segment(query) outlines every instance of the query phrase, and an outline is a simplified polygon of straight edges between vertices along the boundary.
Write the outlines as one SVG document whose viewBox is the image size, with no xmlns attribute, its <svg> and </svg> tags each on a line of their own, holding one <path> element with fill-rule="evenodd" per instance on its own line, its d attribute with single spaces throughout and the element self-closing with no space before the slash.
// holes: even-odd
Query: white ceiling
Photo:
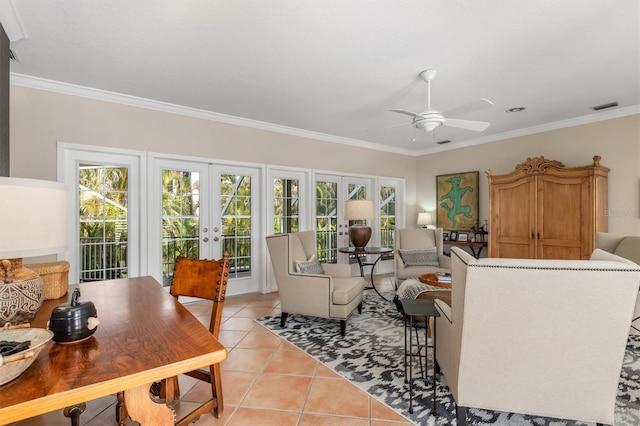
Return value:
<svg viewBox="0 0 640 426">
<path fill-rule="evenodd" d="M 441 0 L 437 1 L 379 0 L 0 0 L 0 20 L 9 34 L 18 62 L 11 62 L 12 83 L 105 98 L 214 119 L 402 153 L 421 154 L 640 112 L 640 1 L 634 0 Z M 443 127 L 432 133 L 419 133 L 411 126 L 385 127 L 409 122 L 412 118 L 387 111 L 394 108 L 422 112 L 426 106 L 426 85 L 417 75 L 427 67 L 439 70 L 432 87 L 432 106 L 442 112 L 483 97 L 492 100 L 495 107 L 455 117 L 493 123 L 482 133 Z M 616 101 L 620 107 L 595 113 L 593 106 Z M 524 113 L 506 113 L 507 108 L 526 106 Z M 452 140 L 448 145 L 435 145 L 435 141 Z M 13 10 L 18 20 L 10 19 Z"/>
</svg>

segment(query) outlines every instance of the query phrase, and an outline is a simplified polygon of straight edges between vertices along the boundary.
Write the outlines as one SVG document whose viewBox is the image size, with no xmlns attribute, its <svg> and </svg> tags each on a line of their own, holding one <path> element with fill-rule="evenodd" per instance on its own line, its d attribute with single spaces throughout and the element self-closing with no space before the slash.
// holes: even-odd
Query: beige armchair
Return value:
<svg viewBox="0 0 640 426">
<path fill-rule="evenodd" d="M 452 294 L 451 307 L 437 299 L 435 304 L 441 315 L 436 322 L 437 361 L 457 405 L 458 426 L 465 425 L 468 407 L 608 424 L 613 424 L 618 384 L 637 292 L 640 285 L 640 268 L 617 256 L 596 249 L 589 260 L 544 260 L 493 258 L 476 259 L 455 246 L 452 250 Z"/>
<path fill-rule="evenodd" d="M 640 266 L 640 236 L 627 236 L 601 232 L 597 232 L 595 238 L 595 247 L 629 260 Z M 640 335 L 640 297 L 637 297 L 636 302 L 633 321 L 630 328 L 630 334 L 635 335 Z"/>
<path fill-rule="evenodd" d="M 297 272 L 297 265 L 303 265 L 308 266 L 313 263 L 308 261 L 316 252 L 315 231 L 305 231 L 303 232 L 275 235 L 266 237 L 267 244 L 281 300 L 281 326 L 284 328 L 288 314 L 299 314 L 319 317 L 340 319 L 341 335 L 346 333 L 346 320 L 357 307 L 361 314 L 364 286 L 364 279 L 360 277 L 352 277 L 350 265 L 342 264 L 322 264 L 320 270 L 309 272 Z"/>
<path fill-rule="evenodd" d="M 443 254 L 443 231 L 441 228 L 435 229 L 407 229 L 395 229 L 395 278 L 398 285 L 403 281 L 410 278 L 416 278 L 425 273 L 450 272 L 451 266 L 451 259 Z M 425 261 L 419 257 L 411 260 L 405 255 L 403 259 L 402 253 L 407 253 L 407 250 L 415 252 L 427 250 L 432 258 Z"/>
</svg>

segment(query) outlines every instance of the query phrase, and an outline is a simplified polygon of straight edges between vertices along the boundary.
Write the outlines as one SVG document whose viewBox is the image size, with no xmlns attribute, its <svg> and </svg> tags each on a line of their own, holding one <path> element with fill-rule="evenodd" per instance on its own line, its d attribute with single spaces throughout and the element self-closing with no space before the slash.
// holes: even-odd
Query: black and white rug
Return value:
<svg viewBox="0 0 640 426">
<path fill-rule="evenodd" d="M 280 317 L 264 317 L 256 321 L 282 338 L 306 352 L 379 401 L 415 423 L 421 425 L 455 425 L 455 404 L 443 376 L 438 375 L 437 392 L 437 416 L 433 416 L 429 407 L 433 407 L 431 376 L 432 363 L 430 350 L 428 380 L 418 379 L 419 367 L 414 364 L 414 383 L 413 414 L 409 414 L 409 400 L 408 387 L 404 382 L 403 356 L 404 352 L 404 324 L 393 303 L 383 301 L 376 295 L 365 296 L 363 313 L 359 315 L 355 312 L 348 320 L 346 337 L 340 335 L 339 321 L 290 314 L 285 330 L 280 327 Z M 640 425 L 640 335 L 629 339 L 621 376 L 615 416 L 615 425 Z M 477 409 L 469 409 L 467 421 L 470 425 L 546 426 L 590 425 L 588 423 Z M 385 294 L 390 300 L 393 293 Z"/>
</svg>

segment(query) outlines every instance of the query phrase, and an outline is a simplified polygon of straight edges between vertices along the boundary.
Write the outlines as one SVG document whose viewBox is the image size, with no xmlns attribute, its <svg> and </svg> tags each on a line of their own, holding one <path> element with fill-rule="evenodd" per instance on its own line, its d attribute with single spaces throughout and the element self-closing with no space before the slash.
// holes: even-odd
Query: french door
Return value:
<svg viewBox="0 0 640 426">
<path fill-rule="evenodd" d="M 231 166 L 194 161 L 153 157 L 150 161 L 149 260 L 151 273 L 165 285 L 169 286 L 176 257 L 180 255 L 196 258 L 218 259 L 227 251 L 231 261 L 229 294 L 240 294 L 259 290 L 259 260 L 256 252 L 258 247 L 260 200 L 258 193 L 260 172 L 258 168 Z"/>
<path fill-rule="evenodd" d="M 349 263 L 349 255 L 337 252 L 339 248 L 349 246 L 348 227 L 353 224 L 343 218 L 346 200 L 372 199 L 377 206 L 376 200 L 372 196 L 373 179 L 325 174 L 315 174 L 315 187 L 316 191 L 315 202 L 316 211 L 315 218 L 315 226 L 317 242 L 317 255 L 321 262 L 332 263 Z M 377 227 L 374 221 L 369 221 L 368 225 L 374 229 L 371 241 L 374 245 L 377 240 Z"/>
<path fill-rule="evenodd" d="M 143 153 L 134 151 L 119 151 L 99 152 L 93 147 L 85 147 L 61 142 L 58 146 L 60 165 L 57 178 L 69 186 L 68 252 L 59 258 L 69 260 L 70 264 L 69 278 L 70 282 L 88 282 L 139 276 L 147 271 L 141 260 L 146 256 L 145 247 L 140 243 L 141 227 L 141 219 L 145 214 L 145 207 L 140 201 L 145 195 L 140 183 L 144 168 Z"/>
</svg>

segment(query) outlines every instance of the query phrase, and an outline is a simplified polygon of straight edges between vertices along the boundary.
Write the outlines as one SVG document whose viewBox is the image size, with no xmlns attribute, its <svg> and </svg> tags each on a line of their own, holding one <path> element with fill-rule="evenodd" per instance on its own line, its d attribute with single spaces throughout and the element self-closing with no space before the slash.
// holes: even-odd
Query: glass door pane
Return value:
<svg viewBox="0 0 640 426">
<path fill-rule="evenodd" d="M 220 207 L 221 229 L 222 251 L 229 254 L 231 265 L 230 273 L 232 277 L 251 276 L 252 256 L 252 218 L 252 197 L 251 176 L 228 174 L 220 174 Z"/>
<path fill-rule="evenodd" d="M 127 260 L 128 236 L 128 201 L 129 191 L 128 168 L 124 167 L 82 163 L 78 168 L 79 248 L 79 281 L 84 282 L 124 278 L 128 276 Z"/>
<path fill-rule="evenodd" d="M 211 170 L 212 181 L 211 190 L 213 207 L 211 223 L 213 227 L 210 232 L 211 244 L 215 258 L 222 257 L 224 252 L 228 252 L 231 262 L 230 279 L 235 281 L 228 288 L 228 295 L 259 291 L 260 285 L 264 283 L 259 256 L 257 252 L 260 245 L 259 238 L 263 238 L 264 234 L 260 227 L 260 218 L 263 211 L 260 207 L 259 185 L 260 181 L 260 169 L 251 167 L 212 165 Z"/>
<path fill-rule="evenodd" d="M 337 249 L 340 242 L 338 232 L 338 180 L 332 181 L 320 177 L 316 182 L 316 225 L 315 223 L 317 246 L 317 256 L 320 262 L 327 263 L 337 263 L 338 255 Z"/>
<path fill-rule="evenodd" d="M 192 258 L 200 258 L 200 173 L 183 170 L 172 170 L 164 169 L 162 173 L 162 269 L 163 285 L 170 285 L 171 279 L 176 258 L 180 256 Z"/>
<path fill-rule="evenodd" d="M 396 204 L 396 188 L 391 186 L 380 186 L 380 246 L 395 249 L 394 240 L 394 232 L 396 225 L 396 212 L 395 208 Z"/>
<path fill-rule="evenodd" d="M 273 234 L 290 233 L 299 231 L 300 208 L 299 189 L 300 183 L 298 179 L 274 178 L 273 181 L 274 186 L 273 203 Z"/>
<path fill-rule="evenodd" d="M 370 199 L 370 189 L 373 182 L 369 179 L 331 175 L 316 175 L 315 181 L 316 193 L 315 201 L 316 209 L 316 222 L 315 226 L 317 243 L 317 256 L 321 262 L 332 263 L 349 263 L 349 256 L 338 252 L 338 248 L 350 245 L 348 234 L 349 225 L 357 222 L 353 221 L 347 222 L 344 218 L 345 202 L 351 199 Z M 355 262 L 355 258 L 350 260 Z"/>
</svg>

